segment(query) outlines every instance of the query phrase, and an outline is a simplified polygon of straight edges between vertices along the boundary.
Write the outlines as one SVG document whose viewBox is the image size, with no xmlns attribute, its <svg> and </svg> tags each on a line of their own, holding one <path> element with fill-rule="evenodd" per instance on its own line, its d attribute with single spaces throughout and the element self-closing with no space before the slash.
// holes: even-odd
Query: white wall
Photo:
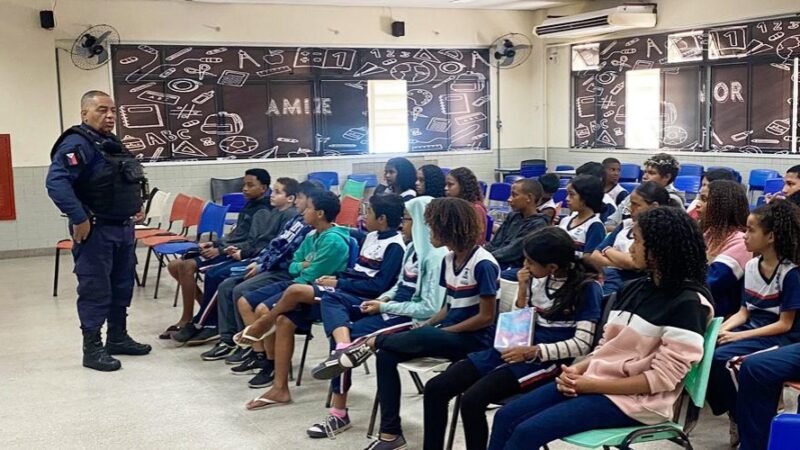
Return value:
<svg viewBox="0 0 800 450">
<path fill-rule="evenodd" d="M 314 7 L 274 5 L 221 5 L 159 0 L 59 0 L 55 12 L 57 29 L 50 31 L 39 28 L 38 10 L 52 8 L 52 0 L 0 0 L 0 90 L 3 106 L 0 110 L 0 133 L 11 133 L 18 220 L 0 222 L 0 252 L 49 247 L 66 234 L 66 227 L 43 190 L 50 147 L 60 132 L 55 47 L 68 48 L 74 40 L 88 25 L 106 23 L 117 27 L 124 42 L 272 45 L 455 47 L 488 46 L 494 39 L 508 32 L 531 33 L 532 26 L 541 20 L 542 12 L 508 11 Z M 543 113 L 541 94 L 544 88 L 541 63 L 533 57 L 527 64 L 502 74 L 503 115 L 503 165 L 514 164 L 521 159 L 541 158 Z M 164 165 L 151 165 L 147 169 L 151 184 L 171 191 L 209 197 L 208 182 L 210 177 L 239 176 L 249 165 L 263 165 L 274 175 L 303 177 L 311 170 L 336 170 L 343 175 L 351 172 L 353 163 L 359 161 L 384 161 L 384 157 L 341 158 L 307 161 L 274 161 L 266 162 Z M 89 89 L 110 90 L 109 72 L 105 68 L 86 72 L 73 67 L 67 52 L 60 51 L 61 89 L 65 127 L 79 122 L 79 97 Z M 436 154 L 426 157 L 446 167 L 470 166 L 481 179 L 491 181 L 496 161 L 496 152 Z M 406 37 L 391 37 L 389 25 L 392 20 L 406 21 Z M 534 55 L 542 52 L 542 42 L 536 41 Z M 496 92 L 495 76 L 491 74 L 492 94 Z M 496 141 L 492 109 L 492 143 Z"/>
</svg>

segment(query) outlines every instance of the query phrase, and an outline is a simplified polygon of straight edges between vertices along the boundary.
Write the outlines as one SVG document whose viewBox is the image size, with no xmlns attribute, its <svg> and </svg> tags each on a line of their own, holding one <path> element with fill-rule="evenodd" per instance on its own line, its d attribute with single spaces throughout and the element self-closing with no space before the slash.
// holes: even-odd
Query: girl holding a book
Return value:
<svg viewBox="0 0 800 450">
<path fill-rule="evenodd" d="M 517 308 L 532 308 L 533 321 L 524 340 L 532 344 L 507 347 L 497 345 L 502 339 L 495 339 L 495 347 L 469 354 L 467 358 L 457 362 L 425 385 L 424 406 L 424 449 L 443 449 L 449 400 L 463 393 L 461 411 L 468 450 L 486 449 L 489 432 L 485 414 L 487 406 L 532 389 L 557 375 L 561 364 L 569 364 L 575 357 L 587 354 L 591 350 L 596 324 L 601 316 L 602 288 L 598 282 L 599 272 L 594 266 L 576 257 L 572 238 L 561 228 L 547 227 L 530 234 L 524 243 L 525 265 L 519 272 L 520 289 L 516 303 Z M 496 333 L 513 334 L 512 330 L 503 330 L 502 320 Z"/>
</svg>

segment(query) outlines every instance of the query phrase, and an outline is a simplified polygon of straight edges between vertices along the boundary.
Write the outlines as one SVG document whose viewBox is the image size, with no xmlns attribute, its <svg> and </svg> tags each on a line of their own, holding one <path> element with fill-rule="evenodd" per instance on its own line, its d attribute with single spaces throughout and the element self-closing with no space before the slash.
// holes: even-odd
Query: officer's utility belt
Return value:
<svg viewBox="0 0 800 450">
<path fill-rule="evenodd" d="M 133 221 L 131 218 L 121 220 L 107 219 L 95 217 L 91 217 L 91 223 L 94 225 L 101 225 L 124 226 L 132 225 Z"/>
</svg>

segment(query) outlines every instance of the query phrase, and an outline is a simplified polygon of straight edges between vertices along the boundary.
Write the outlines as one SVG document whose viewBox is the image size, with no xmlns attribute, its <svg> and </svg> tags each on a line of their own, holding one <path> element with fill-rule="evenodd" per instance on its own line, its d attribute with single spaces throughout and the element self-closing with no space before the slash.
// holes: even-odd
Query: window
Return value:
<svg viewBox="0 0 800 450">
<path fill-rule="evenodd" d="M 409 140 L 407 86 L 405 80 L 369 80 L 368 85 L 369 139 L 370 153 L 402 153 L 408 151 Z"/>
<path fill-rule="evenodd" d="M 626 71 L 626 86 L 630 93 L 636 94 L 626 96 L 626 119 L 625 124 L 627 144 L 631 148 L 652 149 L 659 148 L 659 139 L 661 122 L 659 117 L 660 109 L 661 82 L 659 69 Z"/>
</svg>

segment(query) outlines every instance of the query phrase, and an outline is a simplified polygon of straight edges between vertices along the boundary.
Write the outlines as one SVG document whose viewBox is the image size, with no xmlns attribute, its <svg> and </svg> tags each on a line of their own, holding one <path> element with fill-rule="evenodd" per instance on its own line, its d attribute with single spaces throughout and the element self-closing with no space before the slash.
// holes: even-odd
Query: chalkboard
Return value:
<svg viewBox="0 0 800 450">
<path fill-rule="evenodd" d="M 573 145 L 577 147 L 605 148 L 625 148 L 625 75 L 630 70 L 660 69 L 662 92 L 661 113 L 662 121 L 659 139 L 662 147 L 688 151 L 737 152 L 752 153 L 789 151 L 791 137 L 791 59 L 800 56 L 800 17 L 790 17 L 728 26 L 602 41 L 597 43 L 598 63 L 594 70 L 575 70 L 573 77 Z M 705 101 L 710 101 L 710 128 L 706 130 Z M 586 52 L 589 44 L 574 46 L 577 51 Z M 710 82 L 705 81 L 708 70 Z"/>
<path fill-rule="evenodd" d="M 466 149 L 484 150 L 489 148 L 489 57 L 487 49 L 369 49 L 273 47 L 119 45 L 112 48 L 112 67 L 114 94 L 119 109 L 118 132 L 125 145 L 141 159 L 151 161 L 230 158 L 285 158 L 363 154 L 369 152 L 367 92 L 368 79 L 405 80 L 408 86 L 409 152 L 447 151 Z"/>
</svg>

